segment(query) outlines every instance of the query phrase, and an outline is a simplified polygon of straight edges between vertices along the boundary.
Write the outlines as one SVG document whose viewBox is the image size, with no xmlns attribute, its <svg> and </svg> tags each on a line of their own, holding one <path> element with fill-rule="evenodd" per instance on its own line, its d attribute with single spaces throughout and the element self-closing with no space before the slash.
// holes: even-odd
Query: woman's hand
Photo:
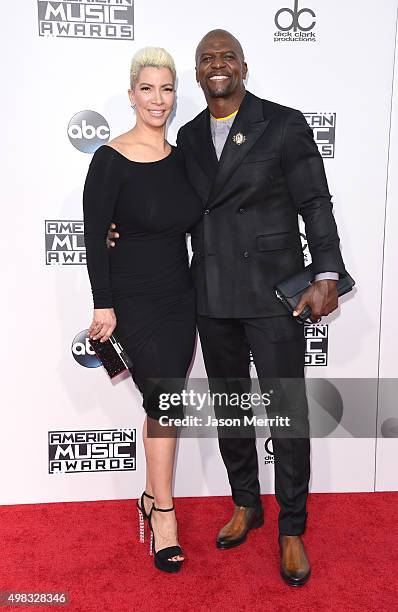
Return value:
<svg viewBox="0 0 398 612">
<path fill-rule="evenodd" d="M 89 338 L 95 340 L 100 339 L 101 343 L 107 341 L 112 334 L 116 326 L 116 317 L 113 308 L 104 308 L 100 309 L 94 309 L 93 321 L 92 322 L 88 332 Z"/>
<path fill-rule="evenodd" d="M 111 223 L 110 227 L 109 227 L 107 235 L 106 242 L 108 248 L 116 246 L 115 245 L 115 239 L 119 238 L 119 233 L 115 231 L 116 227 L 115 223 Z"/>
</svg>

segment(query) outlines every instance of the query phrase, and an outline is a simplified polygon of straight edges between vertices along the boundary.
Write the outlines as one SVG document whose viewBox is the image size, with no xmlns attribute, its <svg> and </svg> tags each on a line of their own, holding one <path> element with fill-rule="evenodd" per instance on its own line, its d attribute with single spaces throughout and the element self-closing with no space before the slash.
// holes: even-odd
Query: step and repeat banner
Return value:
<svg viewBox="0 0 398 612">
<path fill-rule="evenodd" d="M 3 5 L 3 128 L 5 135 L 0 153 L 3 172 L 2 299 L 0 303 L 4 333 L 1 354 L 3 425 L 0 430 L 0 454 L 3 468 L 0 504 L 128 498 L 136 497 L 144 487 L 145 463 L 141 434 L 144 417 L 140 395 L 126 373 L 111 381 L 91 350 L 86 335 L 92 316 L 92 300 L 85 263 L 82 191 L 91 156 L 98 147 L 134 125 L 134 114 L 127 96 L 130 59 L 139 48 L 150 45 L 165 47 L 174 56 L 178 74 L 177 108 L 168 128 L 168 140 L 174 144 L 178 128 L 205 108 L 204 97 L 195 80 L 195 47 L 206 31 L 219 27 L 231 31 L 241 41 L 249 68 L 247 88 L 257 95 L 301 110 L 311 127 L 325 164 L 346 266 L 357 282 L 356 289 L 341 300 L 341 308 L 319 324 L 306 326 L 308 387 L 313 433 L 311 491 L 368 491 L 398 488 L 395 464 L 398 449 L 397 378 L 396 352 L 398 329 L 395 313 L 398 216 L 397 212 L 398 114 L 398 73 L 393 80 L 398 1 L 353 0 L 343 6 L 326 0 L 266 0 L 230 1 L 227 6 L 207 0 L 198 3 L 126 0 L 22 0 Z M 184 438 L 179 441 L 175 481 L 175 496 L 229 494 L 228 482 L 215 438 Z M 258 438 L 261 484 L 264 493 L 273 491 L 273 442 L 263 430 Z M 190 377 L 205 378 L 199 342 Z M 305 259 L 310 262 L 304 224 L 300 225 Z"/>
</svg>

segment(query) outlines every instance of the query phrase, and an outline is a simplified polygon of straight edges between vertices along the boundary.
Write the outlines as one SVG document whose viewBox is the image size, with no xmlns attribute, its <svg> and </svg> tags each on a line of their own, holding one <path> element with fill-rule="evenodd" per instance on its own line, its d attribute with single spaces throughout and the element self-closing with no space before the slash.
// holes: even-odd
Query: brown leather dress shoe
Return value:
<svg viewBox="0 0 398 612">
<path fill-rule="evenodd" d="M 252 529 L 260 527 L 264 524 L 264 514 L 262 506 L 254 507 L 235 506 L 233 515 L 231 519 L 220 531 L 216 540 L 216 547 L 222 549 L 228 549 L 239 545 L 246 541 L 248 532 Z"/>
<path fill-rule="evenodd" d="M 311 572 L 310 564 L 302 541 L 301 536 L 280 535 L 279 538 L 281 565 L 280 563 L 280 572 L 282 577 L 286 583 L 292 586 L 300 586 L 306 583 L 310 576 Z"/>
</svg>

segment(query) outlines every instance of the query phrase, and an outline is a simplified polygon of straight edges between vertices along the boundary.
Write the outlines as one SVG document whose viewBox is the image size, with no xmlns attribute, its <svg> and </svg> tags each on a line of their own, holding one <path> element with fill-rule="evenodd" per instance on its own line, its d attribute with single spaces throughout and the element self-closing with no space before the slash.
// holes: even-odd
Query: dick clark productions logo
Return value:
<svg viewBox="0 0 398 612">
<path fill-rule="evenodd" d="M 100 114 L 91 110 L 83 110 L 74 115 L 69 122 L 68 129 L 68 136 L 71 143 L 78 150 L 85 153 L 94 153 L 98 148 L 109 140 L 110 134 L 110 128 L 105 118 Z"/>
<path fill-rule="evenodd" d="M 275 15 L 275 25 L 277 30 L 274 34 L 274 42 L 301 42 L 299 41 L 313 42 L 317 39 L 313 30 L 316 24 L 315 20 L 316 16 L 313 10 L 309 8 L 303 8 L 299 9 L 299 0 L 294 0 L 294 4 L 293 8 L 285 7 L 279 9 Z"/>
<path fill-rule="evenodd" d="M 267 465 L 273 465 L 274 463 L 274 452 L 273 447 L 272 438 L 268 438 L 265 440 L 264 447 L 265 451 L 264 464 Z"/>
</svg>

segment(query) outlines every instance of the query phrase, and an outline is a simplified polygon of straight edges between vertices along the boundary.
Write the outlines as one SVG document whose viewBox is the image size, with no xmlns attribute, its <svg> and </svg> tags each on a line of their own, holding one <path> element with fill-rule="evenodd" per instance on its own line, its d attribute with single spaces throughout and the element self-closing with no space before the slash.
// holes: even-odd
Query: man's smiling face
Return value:
<svg viewBox="0 0 398 612">
<path fill-rule="evenodd" d="M 205 36 L 199 44 L 196 53 L 196 77 L 201 86 L 206 97 L 212 98 L 229 97 L 238 91 L 243 89 L 243 79 L 245 79 L 247 74 L 247 66 L 245 62 L 241 45 L 234 37 L 227 32 L 220 30 L 212 32 Z"/>
</svg>

